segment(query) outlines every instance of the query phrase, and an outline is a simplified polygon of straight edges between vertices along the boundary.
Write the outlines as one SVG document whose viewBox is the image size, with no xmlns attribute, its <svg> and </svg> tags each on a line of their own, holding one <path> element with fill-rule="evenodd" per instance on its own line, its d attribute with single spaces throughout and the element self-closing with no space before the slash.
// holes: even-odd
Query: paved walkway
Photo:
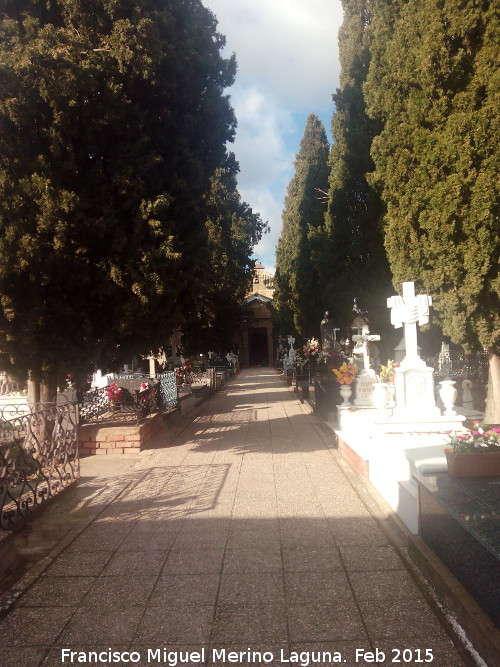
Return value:
<svg viewBox="0 0 500 667">
<path fill-rule="evenodd" d="M 136 651 L 139 665 L 184 664 L 200 664 L 197 654 L 203 649 L 202 664 L 263 664 L 248 652 L 265 652 L 266 664 L 298 665 L 339 663 L 347 665 L 431 664 L 440 667 L 463 667 L 463 661 L 400 557 L 349 482 L 332 447 L 332 439 L 272 369 L 246 369 L 204 404 L 202 411 L 168 446 L 141 453 L 134 467 L 116 474 L 124 489 L 91 498 L 99 513 L 75 539 L 67 539 L 34 571 L 30 584 L 0 624 L 0 663 L 1 667 L 73 664 L 106 664 L 92 660 L 91 651 Z M 73 655 L 61 660 L 63 648 L 83 653 Z M 230 651 L 243 651 L 238 661 L 231 660 Z M 192 651 L 189 661 L 180 662 L 186 651 Z M 109 664 L 126 664 L 127 655 Z"/>
</svg>

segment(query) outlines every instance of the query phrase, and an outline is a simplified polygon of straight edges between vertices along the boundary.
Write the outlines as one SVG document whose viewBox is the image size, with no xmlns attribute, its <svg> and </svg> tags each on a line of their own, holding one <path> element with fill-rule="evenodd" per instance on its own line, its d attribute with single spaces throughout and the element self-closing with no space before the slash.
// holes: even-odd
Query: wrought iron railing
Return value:
<svg viewBox="0 0 500 667">
<path fill-rule="evenodd" d="M 80 423 L 124 422 L 139 423 L 149 415 L 159 411 L 168 411 L 175 407 L 178 399 L 175 372 L 167 372 L 157 375 L 155 380 L 145 375 L 115 375 L 110 381 L 120 388 L 120 398 L 112 399 L 109 394 L 109 385 L 86 393 L 82 398 L 79 405 L 80 411 Z M 145 382 L 150 386 L 146 391 L 141 391 L 139 386 Z"/>
<path fill-rule="evenodd" d="M 424 357 L 425 363 L 434 369 L 434 377 L 437 382 L 443 379 L 448 378 L 455 380 L 458 393 L 456 403 L 459 407 L 463 405 L 462 388 L 462 381 L 467 379 L 471 381 L 472 402 L 474 409 L 483 412 L 485 408 L 486 390 L 488 379 L 488 352 L 475 352 L 468 354 L 458 351 L 449 351 L 430 357 Z"/>
<path fill-rule="evenodd" d="M 22 402 L 18 403 L 11 403 L 0 406 L 0 422 L 11 420 L 30 412 L 30 408 L 28 405 L 26 397 L 24 397 Z"/>
<path fill-rule="evenodd" d="M 58 493 L 77 479 L 80 473 L 77 438 L 78 418 L 78 409 L 76 403 L 68 402 L 39 404 L 29 408 L 27 412 L 12 419 L 0 422 L 0 528 L 6 530 L 11 528 L 47 500 Z"/>
<path fill-rule="evenodd" d="M 204 371 L 191 372 L 188 377 L 191 385 L 195 384 L 208 385 L 210 392 L 215 391 L 216 385 L 216 368 L 209 368 Z"/>
<path fill-rule="evenodd" d="M 472 376 L 485 383 L 487 382 L 488 372 L 488 352 L 476 352 L 468 354 L 464 352 L 454 351 L 449 352 L 442 352 L 431 357 L 423 357 L 427 364 L 434 369 L 434 377 L 444 377 L 450 375 L 461 376 L 465 379 Z"/>
<path fill-rule="evenodd" d="M 159 383 L 158 388 L 158 405 L 161 410 L 166 411 L 171 410 L 177 406 L 178 398 L 178 394 L 176 380 L 176 375 L 175 371 L 168 371 L 155 376 Z"/>
</svg>

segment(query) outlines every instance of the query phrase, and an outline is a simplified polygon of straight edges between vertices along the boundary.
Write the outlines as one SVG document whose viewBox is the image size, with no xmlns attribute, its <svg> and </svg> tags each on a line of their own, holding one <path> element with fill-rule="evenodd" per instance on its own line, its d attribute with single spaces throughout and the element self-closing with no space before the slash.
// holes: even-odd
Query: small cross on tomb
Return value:
<svg viewBox="0 0 500 667">
<path fill-rule="evenodd" d="M 361 350 L 363 354 L 363 359 L 365 373 L 370 370 L 370 365 L 368 343 L 378 341 L 380 341 L 380 335 L 370 334 L 368 325 L 364 325 L 362 329 L 362 333 L 359 335 L 353 335 L 352 340 L 357 343 L 361 343 L 359 350 Z"/>
</svg>

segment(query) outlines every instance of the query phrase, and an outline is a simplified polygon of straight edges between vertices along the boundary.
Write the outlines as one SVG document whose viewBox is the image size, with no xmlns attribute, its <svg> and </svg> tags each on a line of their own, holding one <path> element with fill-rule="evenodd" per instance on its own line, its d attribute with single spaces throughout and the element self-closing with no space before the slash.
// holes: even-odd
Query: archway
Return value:
<svg viewBox="0 0 500 667">
<path fill-rule="evenodd" d="M 267 328 L 264 328 L 253 329 L 250 338 L 250 365 L 263 365 L 267 366 L 269 362 L 268 353 Z"/>
</svg>

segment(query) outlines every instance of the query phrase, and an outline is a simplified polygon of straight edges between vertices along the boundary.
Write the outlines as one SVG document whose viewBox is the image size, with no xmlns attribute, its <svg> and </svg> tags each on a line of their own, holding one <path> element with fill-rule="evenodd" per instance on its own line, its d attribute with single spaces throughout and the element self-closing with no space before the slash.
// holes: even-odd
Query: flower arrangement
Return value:
<svg viewBox="0 0 500 667">
<path fill-rule="evenodd" d="M 332 372 L 335 374 L 338 383 L 342 385 L 348 385 L 352 384 L 355 378 L 357 370 L 357 365 L 345 362 L 338 369 L 334 368 Z"/>
<path fill-rule="evenodd" d="M 449 440 L 448 445 L 453 448 L 454 453 L 475 452 L 473 453 L 496 452 L 500 452 L 500 428 L 496 427 L 489 428 L 477 425 L 474 430 L 467 432 L 448 432 Z"/>
<path fill-rule="evenodd" d="M 318 339 L 313 338 L 309 340 L 303 347 L 303 352 L 306 358 L 311 359 L 317 359 L 320 353 Z"/>
<path fill-rule="evenodd" d="M 388 360 L 387 364 L 386 366 L 382 365 L 380 367 L 380 381 L 385 383 L 394 384 L 395 380 L 395 369 L 401 365 L 393 360 Z"/>
<path fill-rule="evenodd" d="M 186 359 L 182 365 L 176 369 L 176 376 L 177 380 L 183 380 L 186 373 L 190 373 L 192 370 L 192 357 L 191 357 L 187 359 Z"/>
<path fill-rule="evenodd" d="M 296 351 L 294 358 L 293 363 L 296 369 L 300 369 L 300 371 L 307 362 L 307 359 L 303 357 L 298 353 Z"/>
<path fill-rule="evenodd" d="M 116 384 L 117 383 L 112 383 L 106 387 L 106 391 L 107 395 L 109 401 L 121 401 L 123 398 L 123 389 Z"/>
</svg>

